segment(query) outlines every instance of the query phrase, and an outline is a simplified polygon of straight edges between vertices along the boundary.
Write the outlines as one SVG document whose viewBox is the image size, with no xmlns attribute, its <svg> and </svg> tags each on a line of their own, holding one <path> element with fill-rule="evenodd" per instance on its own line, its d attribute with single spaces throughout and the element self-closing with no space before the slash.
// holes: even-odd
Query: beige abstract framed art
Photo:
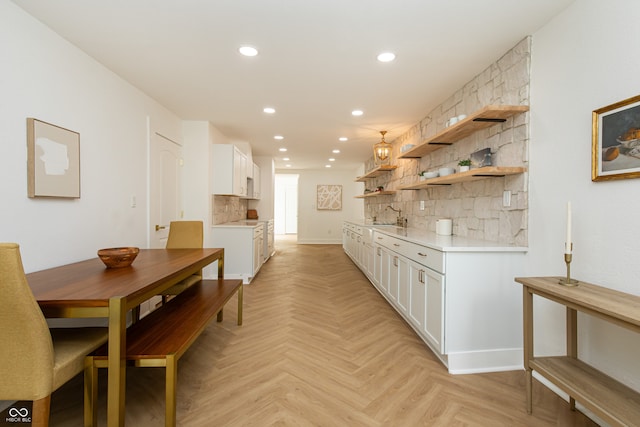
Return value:
<svg viewBox="0 0 640 427">
<path fill-rule="evenodd" d="M 80 134 L 76 132 L 33 118 L 27 118 L 27 164 L 28 186 L 28 198 L 38 197 L 80 198 Z"/>
</svg>

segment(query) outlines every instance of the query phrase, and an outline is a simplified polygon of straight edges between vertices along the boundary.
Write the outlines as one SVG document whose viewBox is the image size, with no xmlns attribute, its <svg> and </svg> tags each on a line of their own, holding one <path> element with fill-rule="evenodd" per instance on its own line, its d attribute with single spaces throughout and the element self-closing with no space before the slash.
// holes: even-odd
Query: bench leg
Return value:
<svg viewBox="0 0 640 427">
<path fill-rule="evenodd" d="M 243 313 L 243 284 L 241 284 L 238 290 L 238 297 L 237 295 L 238 300 L 237 321 L 238 326 L 242 325 L 243 319 L 242 315 Z"/>
<path fill-rule="evenodd" d="M 217 322 L 222 322 L 223 320 L 223 308 L 221 308 L 219 312 L 217 314 Z"/>
<path fill-rule="evenodd" d="M 98 369 L 94 362 L 94 356 L 86 356 L 84 363 L 84 427 L 92 427 L 97 426 L 97 409 L 98 387 Z"/>
<path fill-rule="evenodd" d="M 166 396 L 165 403 L 165 427 L 175 427 L 176 425 L 177 385 L 177 365 L 178 361 L 174 354 L 166 355 L 166 379 L 165 392 Z"/>
</svg>

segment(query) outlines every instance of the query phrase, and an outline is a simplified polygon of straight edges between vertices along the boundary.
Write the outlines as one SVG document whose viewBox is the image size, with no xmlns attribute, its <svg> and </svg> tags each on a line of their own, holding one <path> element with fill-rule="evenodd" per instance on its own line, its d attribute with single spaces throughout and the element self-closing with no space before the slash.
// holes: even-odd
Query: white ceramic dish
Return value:
<svg viewBox="0 0 640 427">
<path fill-rule="evenodd" d="M 438 172 L 439 174 L 439 176 L 446 176 L 455 173 L 455 169 L 453 168 L 440 168 Z"/>
<path fill-rule="evenodd" d="M 430 179 L 435 178 L 439 176 L 439 172 L 435 171 L 430 171 L 432 172 L 427 172 L 423 173 L 423 177 L 426 179 Z"/>
</svg>

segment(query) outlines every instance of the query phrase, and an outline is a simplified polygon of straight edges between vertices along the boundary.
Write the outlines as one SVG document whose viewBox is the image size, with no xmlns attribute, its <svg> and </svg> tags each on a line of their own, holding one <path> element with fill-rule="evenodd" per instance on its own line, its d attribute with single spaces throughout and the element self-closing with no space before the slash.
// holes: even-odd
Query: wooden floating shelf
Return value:
<svg viewBox="0 0 640 427">
<path fill-rule="evenodd" d="M 433 136 L 427 139 L 421 144 L 406 152 L 397 157 L 402 159 L 413 158 L 420 158 L 436 150 L 452 144 L 468 136 L 477 131 L 505 121 L 510 117 L 530 110 L 528 106 L 511 106 L 489 105 L 468 116 L 468 117 L 445 129 Z"/>
<path fill-rule="evenodd" d="M 386 195 L 392 195 L 396 193 L 395 191 L 376 191 L 374 192 L 368 193 L 361 195 L 355 196 L 355 198 L 364 198 L 377 196 Z"/>
<path fill-rule="evenodd" d="M 502 167 L 488 166 L 483 168 L 472 169 L 468 171 L 430 179 L 422 180 L 411 185 L 402 187 L 401 190 L 417 190 L 435 186 L 450 185 L 455 183 L 468 182 L 488 178 L 519 174 L 526 172 L 526 168 L 522 167 Z"/>
<path fill-rule="evenodd" d="M 368 179 L 377 177 L 382 175 L 388 172 L 395 170 L 398 166 L 394 165 L 389 165 L 385 166 L 380 166 L 370 171 L 364 175 L 356 178 L 355 181 L 358 182 L 363 182 L 367 180 Z"/>
</svg>

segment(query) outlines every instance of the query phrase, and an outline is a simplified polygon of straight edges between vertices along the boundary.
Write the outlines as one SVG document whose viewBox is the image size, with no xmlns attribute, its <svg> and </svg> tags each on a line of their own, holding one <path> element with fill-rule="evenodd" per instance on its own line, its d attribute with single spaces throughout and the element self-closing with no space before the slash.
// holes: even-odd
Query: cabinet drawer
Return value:
<svg viewBox="0 0 640 427">
<path fill-rule="evenodd" d="M 444 254 L 440 251 L 384 234 L 375 232 L 373 241 L 414 261 L 440 273 L 444 273 Z"/>
</svg>

